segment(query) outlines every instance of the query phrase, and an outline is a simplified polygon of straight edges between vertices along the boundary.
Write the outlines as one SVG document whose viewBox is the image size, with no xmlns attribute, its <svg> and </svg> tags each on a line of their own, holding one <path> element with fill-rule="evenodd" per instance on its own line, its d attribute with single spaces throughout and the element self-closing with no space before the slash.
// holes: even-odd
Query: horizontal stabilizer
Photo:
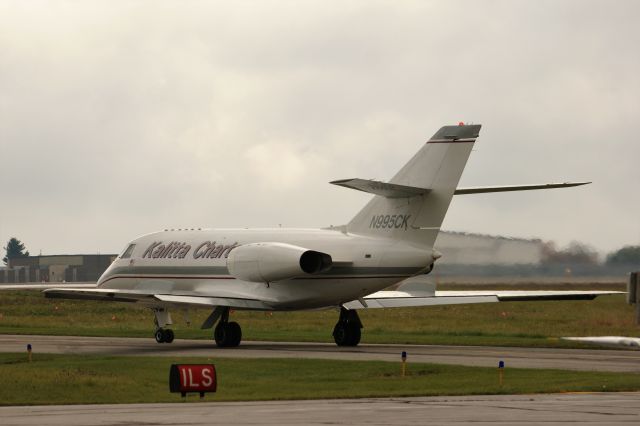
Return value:
<svg viewBox="0 0 640 426">
<path fill-rule="evenodd" d="M 338 180 L 330 182 L 332 184 L 378 195 L 388 198 L 407 198 L 427 194 L 431 189 L 395 184 L 378 181 L 355 178 L 353 179 L 348 179 Z"/>
<path fill-rule="evenodd" d="M 436 291 L 432 297 L 425 296 L 425 291 L 383 291 L 377 292 L 363 298 L 346 303 L 342 306 L 348 309 L 382 308 L 401 307 L 434 306 L 440 305 L 463 304 L 517 301 L 567 300 L 590 300 L 601 295 L 621 294 L 623 292 L 611 291 L 549 291 L 545 290 L 529 291 L 525 290 L 517 291 L 487 290 L 489 291 Z"/>
<path fill-rule="evenodd" d="M 332 181 L 331 184 L 337 185 L 382 196 L 388 198 L 407 198 L 426 194 L 432 191 L 428 188 L 422 188 L 410 186 L 388 183 L 380 181 L 354 178 Z M 592 183 L 590 182 L 566 182 L 564 183 L 534 184 L 526 185 L 488 186 L 477 187 L 457 188 L 454 193 L 454 195 L 521 191 L 564 188 L 580 186 Z"/>
<path fill-rule="evenodd" d="M 459 188 L 455 190 L 454 195 L 472 194 L 481 193 L 507 192 L 518 191 L 548 189 L 572 187 L 589 184 L 592 182 L 569 182 L 565 183 L 536 184 L 530 185 L 519 185 L 497 186 L 472 187 L 464 188 Z"/>
</svg>

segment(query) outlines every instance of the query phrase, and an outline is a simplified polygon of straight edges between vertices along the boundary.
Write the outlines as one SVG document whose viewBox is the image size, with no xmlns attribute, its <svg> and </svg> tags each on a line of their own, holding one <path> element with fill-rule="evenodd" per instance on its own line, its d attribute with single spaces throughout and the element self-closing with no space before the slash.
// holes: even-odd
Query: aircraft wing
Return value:
<svg viewBox="0 0 640 426">
<path fill-rule="evenodd" d="M 62 288 L 49 288 L 44 291 L 45 298 L 54 298 L 88 300 L 111 301 L 138 303 L 150 305 L 187 305 L 205 307 L 212 307 L 221 306 L 230 307 L 238 309 L 271 310 L 271 306 L 264 302 L 259 300 L 223 297 L 214 297 L 190 295 L 159 294 L 141 290 L 127 290 L 95 288 L 91 289 L 79 288 Z"/>
<path fill-rule="evenodd" d="M 0 291 L 5 290 L 44 290 L 54 288 L 63 288 L 67 289 L 74 288 L 96 288 L 98 283 L 92 282 L 75 282 L 73 283 L 53 283 L 31 284 L 0 284 Z"/>
<path fill-rule="evenodd" d="M 540 290 L 532 291 L 524 290 L 512 291 L 506 290 L 486 291 L 437 291 L 433 292 L 423 291 L 410 292 L 400 291 L 380 291 L 359 299 L 343 304 L 346 309 L 390 308 L 395 307 L 407 307 L 430 306 L 458 304 L 489 303 L 511 301 L 573 300 L 591 300 L 601 295 L 621 294 L 625 292 L 611 291 L 570 291 Z"/>
<path fill-rule="evenodd" d="M 332 184 L 370 193 L 388 198 L 407 198 L 427 194 L 431 189 L 395 184 L 373 180 L 354 178 L 352 179 L 343 179 L 330 182 Z"/>
<path fill-rule="evenodd" d="M 608 347 L 622 347 L 639 350 L 640 348 L 640 338 L 619 336 L 591 336 L 587 337 L 562 337 L 563 340 L 574 341 Z"/>
<path fill-rule="evenodd" d="M 329 182 L 332 184 L 378 195 L 388 198 L 408 198 L 420 195 L 425 195 L 429 193 L 431 189 L 389 183 L 380 181 L 354 178 L 352 179 L 344 179 Z M 563 183 L 531 184 L 523 185 L 486 186 L 476 187 L 456 188 L 454 195 L 519 191 L 549 189 L 573 187 L 589 184 L 592 182 L 565 182 Z"/>
</svg>

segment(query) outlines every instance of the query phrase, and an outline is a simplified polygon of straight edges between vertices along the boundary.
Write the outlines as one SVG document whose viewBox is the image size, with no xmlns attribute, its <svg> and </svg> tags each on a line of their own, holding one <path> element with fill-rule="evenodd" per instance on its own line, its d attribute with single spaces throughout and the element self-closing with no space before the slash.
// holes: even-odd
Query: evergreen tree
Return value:
<svg viewBox="0 0 640 426">
<path fill-rule="evenodd" d="M 4 264 L 8 264 L 11 259 L 25 257 L 29 257 L 29 252 L 25 250 L 25 245 L 21 241 L 14 237 L 8 241 L 6 248 L 5 246 L 4 248 L 6 251 L 6 255 L 3 259 Z"/>
</svg>

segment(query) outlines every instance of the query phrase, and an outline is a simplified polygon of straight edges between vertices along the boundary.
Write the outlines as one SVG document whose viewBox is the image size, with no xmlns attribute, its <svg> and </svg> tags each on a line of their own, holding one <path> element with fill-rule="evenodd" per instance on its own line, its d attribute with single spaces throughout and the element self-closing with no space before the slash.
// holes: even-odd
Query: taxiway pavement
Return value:
<svg viewBox="0 0 640 426">
<path fill-rule="evenodd" d="M 203 425 L 218 424 L 309 425 L 387 425 L 394 424 L 413 425 L 436 424 L 440 425 L 487 424 L 529 425 L 533 424 L 556 425 L 576 424 L 619 425 L 638 424 L 640 420 L 640 393 L 579 393 L 581 394 L 509 395 L 453 397 L 390 398 L 368 399 L 254 402 L 214 402 L 192 403 L 52 406 L 0 407 L 0 418 L 5 426 L 43 425 L 119 425 Z"/>
<path fill-rule="evenodd" d="M 243 342 L 239 348 L 216 348 L 214 341 L 177 339 L 171 344 L 158 344 L 151 338 L 126 338 L 36 335 L 0 335 L 0 352 L 25 352 L 27 344 L 31 344 L 34 353 L 93 354 L 141 356 L 178 356 L 224 358 L 303 358 L 357 360 L 399 361 L 401 352 L 406 350 L 409 362 L 418 362 L 495 367 L 501 359 L 507 367 L 528 368 L 546 368 L 589 371 L 640 372 L 640 351 L 624 350 L 498 347 L 429 345 L 362 344 L 354 348 L 338 347 L 333 344 L 317 343 L 257 342 Z"/>
</svg>

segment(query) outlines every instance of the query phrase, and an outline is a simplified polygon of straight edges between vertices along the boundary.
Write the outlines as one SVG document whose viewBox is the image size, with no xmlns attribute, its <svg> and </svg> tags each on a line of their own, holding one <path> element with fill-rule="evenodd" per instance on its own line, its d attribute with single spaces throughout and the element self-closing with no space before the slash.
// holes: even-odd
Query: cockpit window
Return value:
<svg viewBox="0 0 640 426">
<path fill-rule="evenodd" d="M 135 244 L 130 244 L 126 249 L 121 255 L 120 257 L 123 259 L 125 259 L 130 258 L 135 247 Z"/>
</svg>

